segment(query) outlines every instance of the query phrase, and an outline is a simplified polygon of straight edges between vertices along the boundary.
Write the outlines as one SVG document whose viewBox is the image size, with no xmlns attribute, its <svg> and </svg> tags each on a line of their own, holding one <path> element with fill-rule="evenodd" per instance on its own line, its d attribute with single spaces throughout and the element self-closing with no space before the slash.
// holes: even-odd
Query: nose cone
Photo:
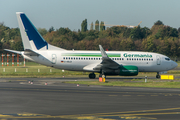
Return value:
<svg viewBox="0 0 180 120">
<path fill-rule="evenodd" d="M 172 61 L 172 65 L 171 63 L 172 69 L 178 66 L 178 64 L 176 62 Z"/>
</svg>

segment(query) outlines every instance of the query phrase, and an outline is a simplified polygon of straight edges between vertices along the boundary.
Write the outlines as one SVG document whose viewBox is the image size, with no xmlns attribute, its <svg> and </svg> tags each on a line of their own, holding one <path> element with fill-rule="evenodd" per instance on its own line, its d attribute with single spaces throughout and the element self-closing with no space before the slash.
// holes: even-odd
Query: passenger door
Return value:
<svg viewBox="0 0 180 120">
<path fill-rule="evenodd" d="M 159 55 L 156 56 L 157 60 L 157 65 L 160 65 L 161 63 L 161 59 Z"/>
<path fill-rule="evenodd" d="M 57 59 L 56 54 L 52 54 L 52 64 L 56 64 Z"/>
</svg>

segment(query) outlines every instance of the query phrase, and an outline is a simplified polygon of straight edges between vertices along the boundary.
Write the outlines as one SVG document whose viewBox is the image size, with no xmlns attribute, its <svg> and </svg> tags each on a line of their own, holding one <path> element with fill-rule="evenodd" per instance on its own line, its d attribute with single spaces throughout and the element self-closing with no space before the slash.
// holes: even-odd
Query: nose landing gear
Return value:
<svg viewBox="0 0 180 120">
<path fill-rule="evenodd" d="M 157 72 L 156 78 L 160 79 L 158 78 L 160 78 L 159 72 Z"/>
</svg>

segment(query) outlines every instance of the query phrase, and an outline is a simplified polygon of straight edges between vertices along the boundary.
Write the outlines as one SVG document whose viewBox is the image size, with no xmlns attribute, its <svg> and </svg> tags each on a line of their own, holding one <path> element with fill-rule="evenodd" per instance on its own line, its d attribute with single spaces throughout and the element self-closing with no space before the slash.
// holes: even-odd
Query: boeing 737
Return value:
<svg viewBox="0 0 180 120">
<path fill-rule="evenodd" d="M 73 71 L 79 71 L 90 72 L 89 78 L 93 79 L 96 77 L 95 73 L 100 73 L 100 76 L 104 75 L 105 76 L 109 75 L 132 76 L 136 76 L 140 72 L 157 72 L 156 78 L 160 78 L 159 73 L 170 70 L 176 67 L 177 63 L 173 61 L 168 57 L 164 55 L 156 53 L 151 52 L 129 51 L 104 51 L 103 47 L 99 44 L 100 51 L 92 51 L 72 50 L 68 50 L 51 45 L 46 42 L 31 22 L 23 12 L 18 12 L 16 13 L 20 30 L 22 40 L 24 48 L 24 51 L 20 51 L 5 49 L 7 51 L 20 54 L 26 59 L 46 66 L 50 66 L 55 68 Z"/>
</svg>

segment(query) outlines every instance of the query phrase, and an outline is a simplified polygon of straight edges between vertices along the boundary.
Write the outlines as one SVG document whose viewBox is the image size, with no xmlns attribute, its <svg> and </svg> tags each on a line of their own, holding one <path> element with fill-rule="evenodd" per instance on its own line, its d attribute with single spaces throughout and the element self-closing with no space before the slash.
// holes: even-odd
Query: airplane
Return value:
<svg viewBox="0 0 180 120">
<path fill-rule="evenodd" d="M 173 61 L 168 57 L 164 55 L 156 53 L 151 52 L 129 51 L 105 51 L 101 45 L 99 45 L 100 51 L 78 50 L 68 50 L 51 45 L 44 40 L 43 38 L 28 18 L 23 12 L 16 12 L 17 17 L 24 49 L 24 51 L 20 51 L 5 49 L 4 50 L 22 55 L 26 59 L 43 65 L 53 67 L 59 69 L 74 71 L 79 71 L 90 72 L 89 77 L 91 79 L 97 78 L 96 77 L 95 73 L 100 73 L 100 77 L 104 76 L 105 77 L 109 75 L 132 76 L 136 76 L 140 72 L 157 72 L 156 78 L 160 78 L 160 72 L 167 71 L 177 67 L 177 63 Z"/>
</svg>

